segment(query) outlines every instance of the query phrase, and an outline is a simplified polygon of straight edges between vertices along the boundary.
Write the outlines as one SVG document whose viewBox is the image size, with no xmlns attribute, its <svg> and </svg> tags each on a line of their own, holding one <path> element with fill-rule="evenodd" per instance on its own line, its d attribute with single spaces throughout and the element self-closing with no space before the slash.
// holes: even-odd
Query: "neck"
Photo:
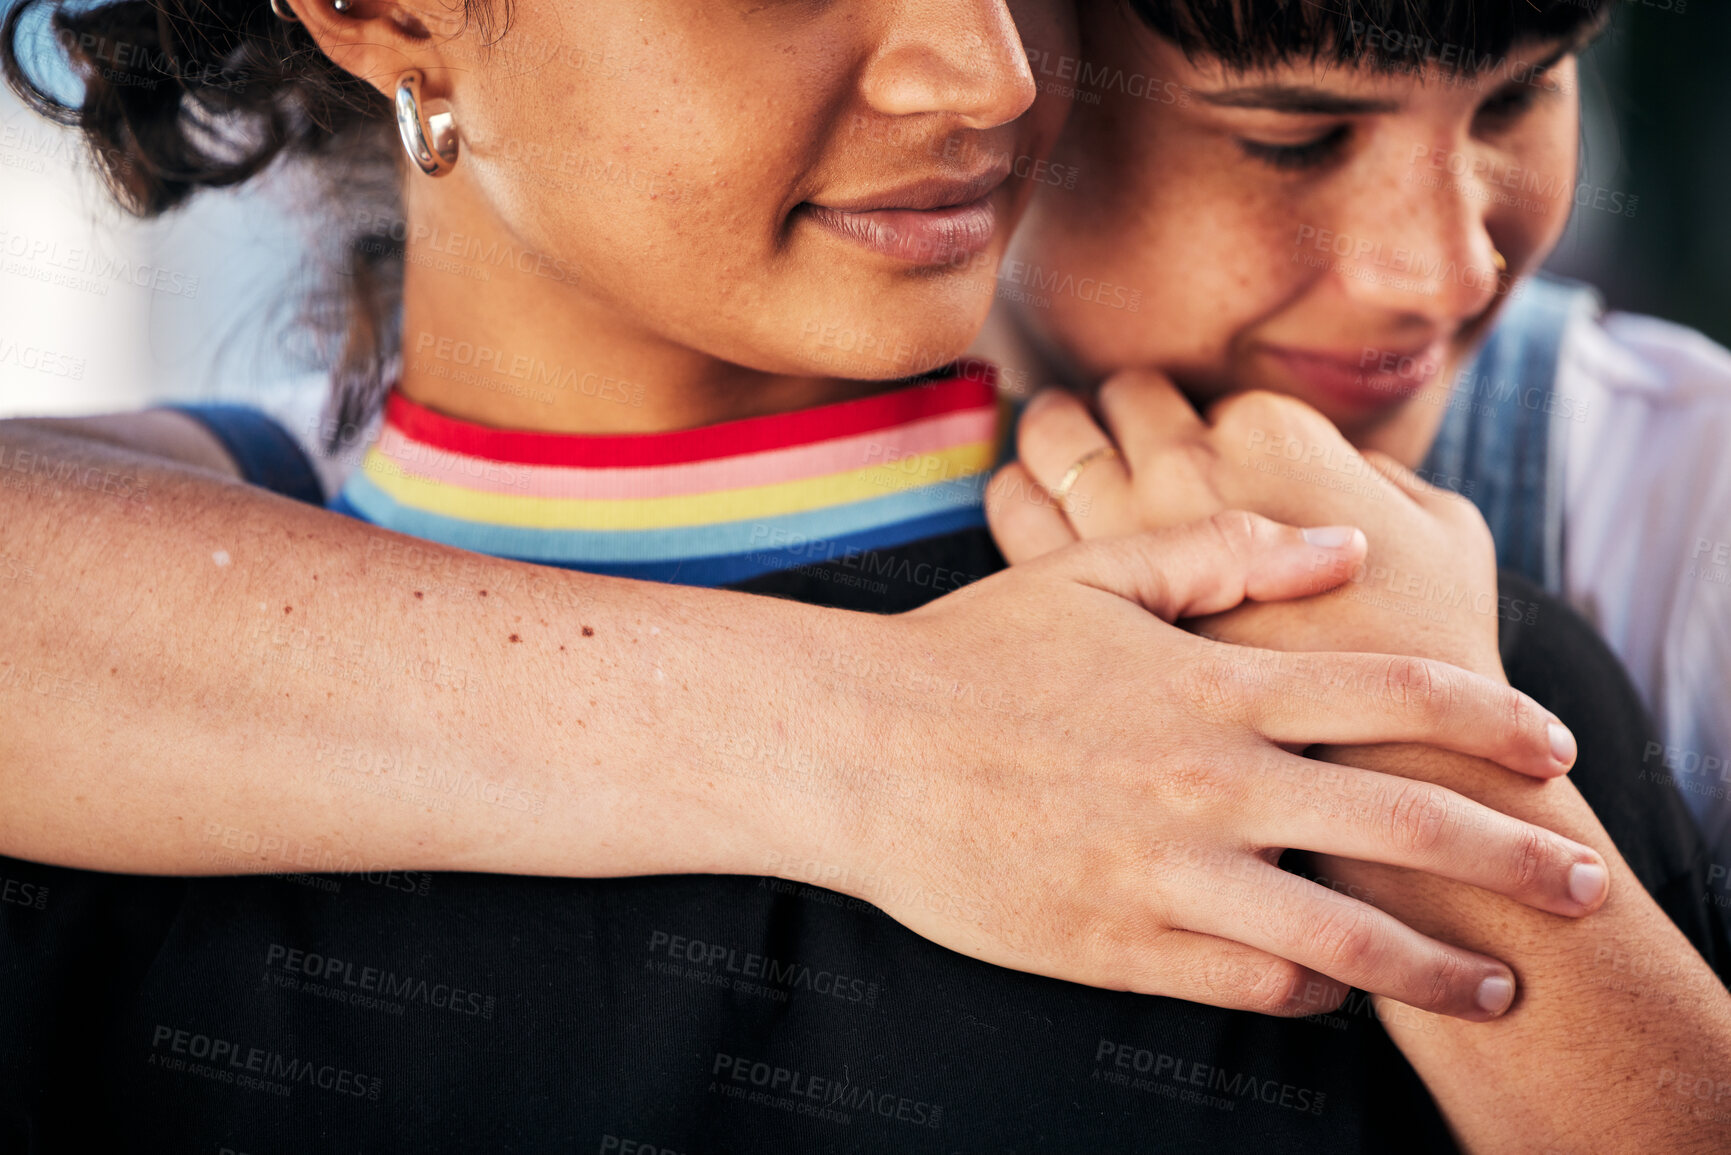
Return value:
<svg viewBox="0 0 1731 1155">
<path fill-rule="evenodd" d="M 491 218 L 478 227 L 467 213 L 453 227 L 450 214 L 419 212 L 412 202 L 404 273 L 401 390 L 409 399 L 450 416 L 494 427 L 565 433 L 641 433 L 683 429 L 848 400 L 895 388 L 895 383 L 760 372 L 707 355 L 645 330 L 607 301 L 575 264 L 538 252 Z"/>
</svg>

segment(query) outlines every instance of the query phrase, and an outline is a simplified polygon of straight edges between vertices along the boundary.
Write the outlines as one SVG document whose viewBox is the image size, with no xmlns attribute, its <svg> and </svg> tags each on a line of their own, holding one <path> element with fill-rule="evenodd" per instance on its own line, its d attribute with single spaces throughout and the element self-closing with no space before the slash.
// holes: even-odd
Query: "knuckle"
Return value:
<svg viewBox="0 0 1731 1155">
<path fill-rule="evenodd" d="M 1369 911 L 1361 907 L 1342 905 L 1330 911 L 1317 928 L 1314 939 L 1317 952 L 1325 965 L 1321 968 L 1325 973 L 1346 975 L 1360 973 L 1371 964 L 1376 954 L 1377 936 Z"/>
<path fill-rule="evenodd" d="M 1049 402 L 1041 406 L 1025 409 L 1017 423 L 1016 442 L 1019 458 L 1023 461 L 1038 461 L 1049 455 L 1045 452 L 1054 446 L 1057 428 L 1055 413 L 1059 405 Z"/>
<path fill-rule="evenodd" d="M 1097 402 L 1103 409 L 1111 410 L 1134 399 L 1137 393 L 1146 387 L 1134 373 L 1119 372 L 1108 377 L 1099 385 L 1096 395 Z"/>
<path fill-rule="evenodd" d="M 1474 520 L 1482 521 L 1471 501 L 1460 494 L 1445 488 L 1434 486 L 1423 492 L 1437 515 L 1453 522 L 1459 522 L 1463 529 Z"/>
<path fill-rule="evenodd" d="M 1414 707 L 1427 713 L 1435 709 L 1437 704 L 1437 672 L 1429 662 L 1417 658 L 1398 656 L 1389 658 L 1385 666 L 1385 690 L 1392 702 L 1404 707 Z"/>
<path fill-rule="evenodd" d="M 1175 597 L 1172 579 L 1165 566 L 1151 550 L 1145 548 L 1131 555 L 1127 562 L 1132 572 L 1130 588 L 1138 591 L 1145 605 L 1170 608 L 1174 603 Z"/>
<path fill-rule="evenodd" d="M 1215 404 L 1211 415 L 1217 424 L 1247 420 L 1264 421 L 1283 424 L 1298 417 L 1309 407 L 1289 396 L 1266 390 L 1251 389 L 1227 396 Z"/>
<path fill-rule="evenodd" d="M 1173 761 L 1160 769 L 1156 790 L 1161 805 L 1167 809 L 1180 812 L 1192 812 L 1209 804 L 1233 800 L 1239 792 L 1232 777 L 1219 763 L 1207 758 L 1192 756 Z"/>
<path fill-rule="evenodd" d="M 1240 672 L 1234 664 L 1210 657 L 1204 660 L 1189 663 L 1182 676 L 1181 687 L 1185 703 L 1192 712 L 1210 720 L 1229 720 L 1237 715 L 1237 704 L 1244 695 Z"/>
<path fill-rule="evenodd" d="M 1449 808 L 1447 796 L 1439 789 L 1424 783 L 1408 782 L 1396 787 L 1394 796 L 1387 810 L 1388 836 L 1393 845 L 1405 851 L 1423 854 L 1436 850 L 1441 844 L 1448 827 Z"/>
<path fill-rule="evenodd" d="M 1461 960 L 1443 951 L 1432 964 L 1426 983 L 1426 989 L 1421 1001 L 1415 1004 L 1419 1009 L 1429 1011 L 1441 1011 L 1453 1005 L 1456 1001 L 1454 992 L 1470 979 L 1466 967 Z"/>
<path fill-rule="evenodd" d="M 1186 439 L 1164 447 L 1144 460 L 1139 460 L 1131 480 L 1145 501 L 1161 497 L 1171 500 L 1175 495 L 1208 493 L 1219 466 L 1220 456 L 1212 442 L 1204 437 Z"/>
<path fill-rule="evenodd" d="M 1137 964 L 1141 957 L 1155 948 L 1155 943 L 1140 935 L 1132 934 L 1124 924 L 1114 919 L 1096 918 L 1083 923 L 1074 940 L 1075 952 L 1093 978 L 1093 982 L 1108 989 L 1126 990 L 1137 989 L 1141 968 Z"/>
<path fill-rule="evenodd" d="M 1477 554 L 1488 551 L 1494 556 L 1495 546 L 1494 536 L 1482 513 L 1471 499 L 1452 491 L 1438 488 L 1426 497 L 1431 503 L 1431 511 L 1459 540 L 1459 545 Z"/>
<path fill-rule="evenodd" d="M 1549 856 L 1549 840 L 1538 828 L 1523 824 L 1510 848 L 1508 860 L 1510 882 L 1518 889 L 1524 890 L 1531 887 L 1537 882 Z"/>
<path fill-rule="evenodd" d="M 1223 426 L 1238 421 L 1246 413 L 1252 411 L 1260 394 L 1259 391 L 1252 390 L 1231 393 L 1208 406 L 1203 416 L 1207 423 L 1214 426 Z"/>
<path fill-rule="evenodd" d="M 1527 735 L 1538 733 L 1544 726 L 1537 705 L 1524 694 L 1509 688 L 1506 692 L 1506 712 L 1505 723 L 1509 729 L 1504 738 L 1509 745 L 1519 745 Z"/>
<path fill-rule="evenodd" d="M 1293 1014 L 1314 1013 L 1313 1008 L 1307 1007 L 1304 997 L 1307 971 L 1299 965 L 1283 959 L 1273 959 L 1261 965 L 1249 964 L 1244 968 L 1244 984 L 1228 995 L 1232 1001 L 1245 1009 L 1266 1014 Z"/>
<path fill-rule="evenodd" d="M 1440 514 L 1463 529 L 1482 533 L 1487 540 L 1491 535 L 1486 519 L 1472 500 L 1453 490 L 1432 486 L 1427 495 L 1434 500 Z"/>
<path fill-rule="evenodd" d="M 1426 483 L 1409 469 L 1388 454 L 1374 448 L 1362 448 L 1359 453 L 1366 463 L 1377 469 L 1391 473 L 1421 489 Z"/>
<path fill-rule="evenodd" d="M 1264 521 L 1246 510 L 1234 509 L 1217 512 L 1209 518 L 1210 527 L 1224 549 L 1235 558 L 1241 558 L 1253 549 Z"/>
</svg>

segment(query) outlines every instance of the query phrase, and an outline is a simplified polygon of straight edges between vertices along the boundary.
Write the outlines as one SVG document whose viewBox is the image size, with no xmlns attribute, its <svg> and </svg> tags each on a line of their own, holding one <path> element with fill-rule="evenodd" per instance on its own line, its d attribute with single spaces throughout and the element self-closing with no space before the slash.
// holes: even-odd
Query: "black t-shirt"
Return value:
<svg viewBox="0 0 1731 1155">
<path fill-rule="evenodd" d="M 1452 1150 L 1435 1107 L 1359 992 L 1339 1011 L 1287 1021 L 1071 984 L 979 963 L 921 939 L 869 904 L 814 886 L 771 878 L 692 876 L 583 880 L 393 871 L 184 880 L 112 876 L 1 860 L 0 1143 L 6 1151 L 343 1152 L 898 1152 L 1315 1152 Z M 1672 794 L 1632 783 L 1646 726 L 1609 652 L 1566 608 L 1524 589 L 1536 622 L 1504 622 L 1511 675 L 1546 698 L 1582 740 L 1576 780 L 1591 800 L 1614 799 L 1606 821 L 1637 869 L 1704 950 L 1724 949 L 1686 817 Z M 974 530 L 867 557 L 754 580 L 752 591 L 863 609 L 902 610 L 1003 565 L 985 533 Z M 932 892 L 919 897 L 941 908 L 966 899 Z M 216 835 L 245 849 L 249 831 Z M 789 871 L 822 878 L 823 863 Z"/>
</svg>

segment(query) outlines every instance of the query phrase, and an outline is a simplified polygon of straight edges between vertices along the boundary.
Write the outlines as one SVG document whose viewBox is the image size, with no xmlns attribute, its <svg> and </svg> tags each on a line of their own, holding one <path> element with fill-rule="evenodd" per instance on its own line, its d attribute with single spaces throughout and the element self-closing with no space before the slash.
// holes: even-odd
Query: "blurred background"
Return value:
<svg viewBox="0 0 1731 1155">
<path fill-rule="evenodd" d="M 310 251 L 293 208 L 295 190 L 267 179 L 241 192 L 206 196 L 166 220 L 144 225 L 115 209 L 89 169 L 74 133 L 45 122 L 0 91 L 0 416 L 125 410 L 160 400 L 247 399 L 280 410 L 315 413 L 324 388 L 294 319 L 306 289 Z M 1600 286 L 1613 308 L 1652 313 L 1690 325 L 1731 346 L 1731 68 L 1731 4 L 1723 0 L 1624 0 L 1609 31 L 1583 59 L 1584 145 L 1577 209 L 1550 267 Z"/>
</svg>

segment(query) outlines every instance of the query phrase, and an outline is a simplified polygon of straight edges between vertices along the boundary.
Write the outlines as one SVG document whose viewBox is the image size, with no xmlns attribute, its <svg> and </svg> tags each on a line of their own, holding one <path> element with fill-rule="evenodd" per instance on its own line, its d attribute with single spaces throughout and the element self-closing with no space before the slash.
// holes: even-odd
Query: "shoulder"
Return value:
<svg viewBox="0 0 1731 1155">
<path fill-rule="evenodd" d="M 220 440 L 241 465 L 247 479 L 274 489 L 263 477 L 292 465 L 288 459 L 300 456 L 299 469 L 312 471 L 326 500 L 335 495 L 361 459 L 375 429 L 355 430 L 343 448 L 332 454 L 325 446 L 336 431 L 325 412 L 331 386 L 327 374 L 313 373 L 272 382 L 249 384 L 244 393 L 221 395 L 210 401 L 175 406 L 179 411 L 197 419 Z"/>
<path fill-rule="evenodd" d="M 1561 368 L 1604 397 L 1633 399 L 1651 408 L 1699 407 L 1706 412 L 1731 407 L 1731 351 L 1696 330 L 1655 317 L 1626 313 L 1577 317 L 1564 335 Z"/>
<path fill-rule="evenodd" d="M 1721 643 L 1731 632 L 1731 431 L 1731 353 L 1695 330 L 1651 317 L 1614 314 L 1580 320 L 1569 328 L 1559 363 L 1556 388 L 1571 404 L 1559 407 L 1555 430 L 1564 445 L 1564 586 L 1569 599 L 1603 631 L 1648 699 L 1667 741 L 1694 740 L 1708 722 L 1703 695 L 1720 693 L 1731 672 L 1731 650 Z"/>
<path fill-rule="evenodd" d="M 1716 480 L 1731 486 L 1731 351 L 1691 328 L 1648 316 L 1615 313 L 1579 316 L 1570 323 L 1561 344 L 1555 388 L 1565 403 L 1558 406 L 1573 469 L 1614 467 L 1627 481 L 1639 476 L 1666 487 L 1697 486 Z"/>
</svg>

